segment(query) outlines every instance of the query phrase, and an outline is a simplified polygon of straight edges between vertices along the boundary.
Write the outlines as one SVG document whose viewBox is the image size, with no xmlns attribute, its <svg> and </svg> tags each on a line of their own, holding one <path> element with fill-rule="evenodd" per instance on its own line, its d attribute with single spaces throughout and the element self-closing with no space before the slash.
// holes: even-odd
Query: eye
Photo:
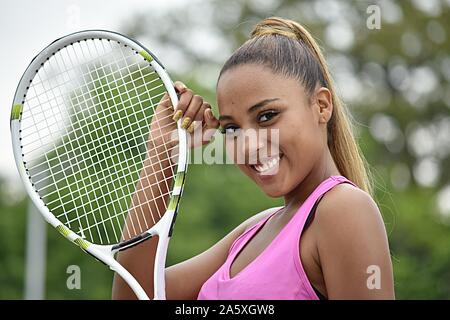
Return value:
<svg viewBox="0 0 450 320">
<path fill-rule="evenodd" d="M 231 135 L 236 134 L 239 129 L 237 126 L 231 125 L 230 125 L 220 128 L 220 132 L 223 134 Z"/>
<path fill-rule="evenodd" d="M 258 121 L 262 122 L 266 122 L 270 120 L 280 113 L 275 111 L 270 110 L 270 111 L 263 112 L 263 113 L 258 116 Z"/>
</svg>

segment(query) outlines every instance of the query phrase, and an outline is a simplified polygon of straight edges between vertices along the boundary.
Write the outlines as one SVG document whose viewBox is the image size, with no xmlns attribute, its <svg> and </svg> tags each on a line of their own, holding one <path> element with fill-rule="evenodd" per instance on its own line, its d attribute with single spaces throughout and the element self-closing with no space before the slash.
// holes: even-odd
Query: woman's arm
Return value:
<svg viewBox="0 0 450 320">
<path fill-rule="evenodd" d="M 166 284 L 166 297 L 170 300 L 192 300 L 197 299 L 198 294 L 203 284 L 225 261 L 232 243 L 249 227 L 257 223 L 279 208 L 276 207 L 265 210 L 252 216 L 242 223 L 209 249 L 198 255 L 185 261 L 167 268 L 165 272 Z M 152 297 L 153 287 L 153 258 L 155 254 L 157 242 L 151 239 L 136 246 L 121 252 L 121 262 L 127 270 L 132 270 L 132 274 L 144 285 L 144 289 L 150 297 Z M 113 288 L 113 299 L 136 299 L 134 293 L 120 277 L 116 275 Z"/>
<path fill-rule="evenodd" d="M 375 202 L 368 194 L 359 189 L 347 184 L 341 184 L 330 190 L 318 206 L 316 220 L 318 238 L 317 243 L 320 262 L 329 299 L 395 299 L 392 267 L 387 236 L 382 217 Z"/>
<path fill-rule="evenodd" d="M 167 92 L 158 105 L 151 121 L 148 139 L 147 153 L 130 207 L 122 235 L 122 240 L 127 240 L 151 227 L 158 221 L 153 218 L 160 217 L 165 213 L 167 206 L 169 189 L 172 184 L 172 178 L 176 163 L 171 157 L 177 155 L 173 150 L 178 141 L 172 141 L 172 132 L 177 129 L 176 122 L 172 119 L 174 110 Z M 136 279 L 142 286 L 149 296 L 153 298 L 153 270 L 158 238 L 152 238 L 137 246 L 118 253 L 117 259 Z M 179 101 L 177 107 L 177 113 L 180 109 L 184 120 L 190 118 L 189 126 L 192 120 L 204 121 L 206 128 L 217 128 L 218 120 L 211 116 L 206 117 L 207 112 L 211 113 L 209 104 L 203 101 L 202 97 L 195 95 L 180 82 L 176 82 L 175 87 L 179 94 Z M 113 294 L 113 299 L 128 299 L 135 298 L 134 294 L 125 282 L 116 274 L 114 279 Z"/>
</svg>

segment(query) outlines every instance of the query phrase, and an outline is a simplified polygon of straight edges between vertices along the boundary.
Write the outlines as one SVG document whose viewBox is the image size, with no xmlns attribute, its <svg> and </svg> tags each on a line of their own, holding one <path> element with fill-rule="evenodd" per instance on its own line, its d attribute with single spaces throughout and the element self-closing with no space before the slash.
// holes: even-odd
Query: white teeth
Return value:
<svg viewBox="0 0 450 320">
<path fill-rule="evenodd" d="M 260 165 L 255 165 L 254 167 L 258 172 L 262 173 L 271 169 L 278 165 L 278 164 L 280 160 L 280 156 L 277 156 L 277 157 L 270 159 Z"/>
</svg>

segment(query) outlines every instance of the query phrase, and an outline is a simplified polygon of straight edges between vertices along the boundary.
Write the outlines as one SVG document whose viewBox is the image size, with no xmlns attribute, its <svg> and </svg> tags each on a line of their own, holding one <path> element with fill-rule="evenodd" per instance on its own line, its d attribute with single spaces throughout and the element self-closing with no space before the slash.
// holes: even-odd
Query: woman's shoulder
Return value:
<svg viewBox="0 0 450 320">
<path fill-rule="evenodd" d="M 394 298 L 392 286 L 392 266 L 390 260 L 388 239 L 381 213 L 371 195 L 364 191 L 349 184 L 340 184 L 329 190 L 317 207 L 314 224 L 316 239 L 316 247 L 321 269 L 326 280 L 328 297 L 332 299 L 347 299 L 351 297 L 358 297 L 374 299 Z M 380 271 L 383 290 L 367 290 L 368 267 L 376 266 Z"/>
<path fill-rule="evenodd" d="M 375 233 L 379 236 L 385 232 L 383 219 L 379 209 L 373 198 L 366 192 L 350 184 L 342 183 L 334 187 L 326 193 L 317 208 L 316 213 L 315 224 L 320 233 L 326 236 L 327 239 L 336 239 L 350 237 L 360 233 L 366 234 L 367 237 L 371 234 L 370 230 L 376 230 Z"/>
<path fill-rule="evenodd" d="M 334 215 L 343 216 L 337 212 L 348 212 L 349 215 L 357 214 L 362 210 L 376 214 L 379 213 L 378 207 L 373 198 L 365 191 L 348 183 L 342 183 L 335 186 L 324 195 L 318 207 L 318 212 L 328 212 L 322 215 L 324 219 L 332 219 Z"/>
</svg>

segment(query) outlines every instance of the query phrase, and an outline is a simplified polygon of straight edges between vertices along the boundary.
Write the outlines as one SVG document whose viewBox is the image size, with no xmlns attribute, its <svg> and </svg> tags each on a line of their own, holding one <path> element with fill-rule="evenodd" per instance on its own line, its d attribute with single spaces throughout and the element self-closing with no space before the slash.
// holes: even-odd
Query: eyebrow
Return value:
<svg viewBox="0 0 450 320">
<path fill-rule="evenodd" d="M 255 112 L 256 110 L 261 108 L 267 104 L 277 100 L 279 100 L 279 98 L 272 98 L 270 99 L 266 99 L 259 102 L 250 107 L 247 111 L 248 114 Z M 222 115 L 219 117 L 219 121 L 233 119 L 233 117 L 229 115 Z"/>
</svg>

